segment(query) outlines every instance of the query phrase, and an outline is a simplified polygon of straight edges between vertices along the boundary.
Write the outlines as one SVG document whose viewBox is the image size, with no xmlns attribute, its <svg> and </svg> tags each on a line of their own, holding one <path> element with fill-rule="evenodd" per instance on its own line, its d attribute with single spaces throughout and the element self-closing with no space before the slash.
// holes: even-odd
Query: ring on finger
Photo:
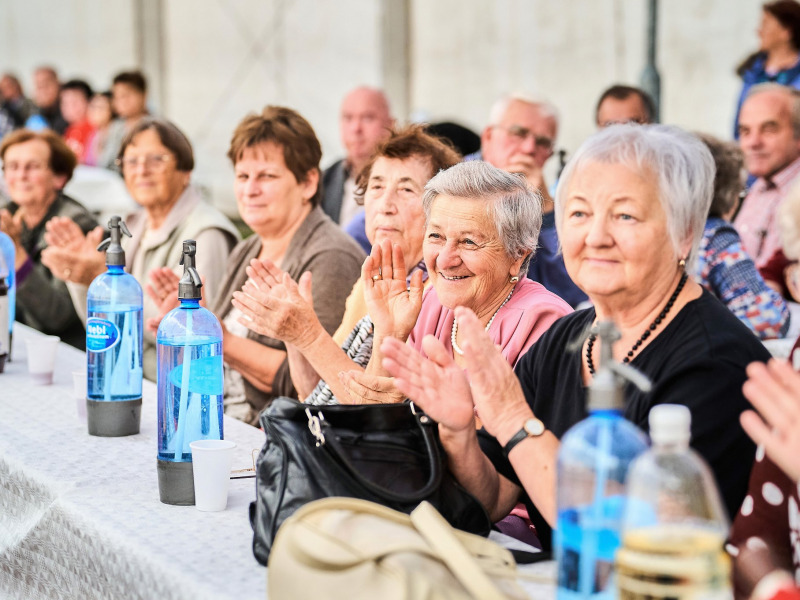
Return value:
<svg viewBox="0 0 800 600">
<path fill-rule="evenodd" d="M 382 279 L 381 275 L 379 274 L 375 274 L 377 275 L 373 275 L 372 279 L 374 280 L 372 281 L 377 281 Z"/>
</svg>

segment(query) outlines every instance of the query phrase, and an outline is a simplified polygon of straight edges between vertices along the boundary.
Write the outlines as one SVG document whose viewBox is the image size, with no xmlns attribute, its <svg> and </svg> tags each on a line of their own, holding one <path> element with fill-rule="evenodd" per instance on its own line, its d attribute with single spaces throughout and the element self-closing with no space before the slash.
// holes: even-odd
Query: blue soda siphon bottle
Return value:
<svg viewBox="0 0 800 600">
<path fill-rule="evenodd" d="M 571 428 L 562 437 L 557 460 L 557 523 L 554 535 L 554 547 L 558 564 L 557 600 L 614 598 L 615 590 L 613 571 L 615 554 L 621 542 L 622 523 L 625 506 L 625 481 L 630 463 L 647 448 L 647 438 L 639 429 L 622 417 L 624 402 L 623 388 L 626 379 L 645 391 L 650 389 L 650 382 L 632 367 L 612 361 L 612 346 L 620 335 L 612 322 L 600 322 L 597 327 L 601 345 L 601 361 L 588 392 L 588 417 Z"/>
<path fill-rule="evenodd" d="M 223 373 L 222 328 L 214 314 L 200 305 L 202 281 L 195 267 L 196 243 L 193 239 L 183 242 L 183 254 L 181 262 L 185 270 L 179 283 L 178 296 L 181 305 L 162 318 L 157 334 L 158 442 L 158 457 L 157 464 L 160 500 L 166 504 L 194 505 L 194 488 L 190 442 L 205 439 L 223 439 Z"/>
<path fill-rule="evenodd" d="M 98 251 L 105 251 L 108 271 L 95 278 L 88 289 L 87 298 L 86 345 L 87 361 L 87 422 L 89 435 L 112 437 L 139 434 L 142 399 L 142 336 L 143 332 L 142 289 L 138 281 L 124 270 L 125 254 L 120 243 L 122 234 L 131 236 L 120 216 L 113 216 L 109 222 L 110 236 L 98 245 Z"/>
<path fill-rule="evenodd" d="M 0 253 L 0 373 L 2 373 L 7 359 L 10 352 L 10 337 L 7 325 L 9 318 L 9 303 L 8 292 L 9 290 L 7 282 L 8 274 L 3 256 Z"/>
<path fill-rule="evenodd" d="M 15 245 L 12 239 L 6 234 L 0 231 L 0 254 L 2 254 L 7 270 L 6 283 L 8 287 L 8 322 L 9 344 L 7 361 L 11 361 L 11 347 L 10 345 L 13 340 L 13 326 L 15 321 L 16 279 L 15 267 L 16 263 L 16 256 Z"/>
</svg>

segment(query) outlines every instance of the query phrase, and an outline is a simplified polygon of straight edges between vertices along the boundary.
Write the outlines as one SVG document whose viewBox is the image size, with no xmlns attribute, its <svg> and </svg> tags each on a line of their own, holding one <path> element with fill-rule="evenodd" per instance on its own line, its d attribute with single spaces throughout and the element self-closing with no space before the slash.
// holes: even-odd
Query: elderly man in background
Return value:
<svg viewBox="0 0 800 600">
<path fill-rule="evenodd" d="M 34 92 L 33 99 L 37 109 L 28 119 L 25 126 L 30 129 L 36 130 L 46 128 L 51 129 L 60 135 L 64 134 L 68 125 L 61 113 L 59 100 L 60 94 L 60 83 L 56 70 L 50 66 L 41 66 L 34 71 Z"/>
<path fill-rule="evenodd" d="M 490 111 L 489 122 L 481 134 L 481 151 L 468 156 L 464 160 L 484 160 L 494 166 L 509 172 L 523 175 L 531 188 L 538 191 L 542 196 L 543 222 L 539 238 L 539 248 L 532 259 L 527 276 L 561 297 L 574 307 L 587 299 L 586 295 L 574 284 L 567 273 L 559 250 L 553 210 L 553 203 L 543 173 L 543 167 L 553 153 L 558 126 L 558 118 L 555 108 L 549 103 L 526 94 L 517 93 L 504 96 L 497 100 Z"/>
<path fill-rule="evenodd" d="M 615 84 L 605 90 L 601 95 L 596 106 L 595 117 L 596 124 L 599 129 L 618 123 L 627 123 L 650 124 L 655 122 L 655 105 L 651 97 L 642 89 L 627 85 Z"/>
<path fill-rule="evenodd" d="M 382 90 L 362 86 L 354 89 L 347 94 L 342 102 L 339 120 L 341 140 L 346 152 L 346 157 L 334 163 L 324 171 L 322 179 L 323 192 L 322 207 L 324 212 L 344 229 L 356 216 L 360 217 L 348 231 L 363 247 L 368 247 L 363 222 L 363 209 L 356 203 L 355 182 L 360 172 L 368 162 L 378 145 L 388 138 L 394 122 L 387 97 Z"/>
<path fill-rule="evenodd" d="M 779 84 L 765 83 L 752 87 L 742 106 L 738 126 L 740 146 L 745 156 L 745 165 L 750 174 L 757 178 L 751 187 L 733 223 L 740 235 L 743 247 L 760 269 L 782 247 L 777 219 L 777 209 L 800 172 L 800 93 Z"/>
</svg>

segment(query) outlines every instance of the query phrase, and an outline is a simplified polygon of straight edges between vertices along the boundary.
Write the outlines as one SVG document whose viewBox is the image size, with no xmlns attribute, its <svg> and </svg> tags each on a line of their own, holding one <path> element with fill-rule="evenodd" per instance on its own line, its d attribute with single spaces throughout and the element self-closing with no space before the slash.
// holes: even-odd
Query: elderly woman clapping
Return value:
<svg viewBox="0 0 800 600">
<path fill-rule="evenodd" d="M 766 360 L 769 355 L 752 333 L 720 302 L 686 275 L 693 263 L 712 195 L 714 171 L 713 157 L 697 138 L 671 127 L 618 125 L 594 135 L 581 146 L 562 174 L 556 197 L 556 220 L 568 273 L 595 306 L 565 317 L 553 325 L 518 363 L 515 375 L 483 330 L 483 320 L 464 307 L 456 310 L 469 379 L 453 361 L 445 345 L 427 336 L 421 345 L 431 360 L 390 339 L 383 344 L 385 368 L 396 377 L 395 384 L 439 423 L 441 437 L 456 477 L 482 501 L 493 517 L 504 516 L 522 493 L 543 544 L 550 545 L 550 527 L 556 520 L 555 470 L 559 439 L 569 427 L 586 416 L 585 387 L 592 382 L 600 354 L 600 343 L 592 333 L 581 343 L 585 330 L 600 320 L 615 320 L 622 336 L 614 347 L 614 359 L 631 364 L 653 380 L 653 390 L 648 394 L 627 386 L 625 416 L 644 430 L 650 408 L 657 403 L 687 404 L 692 413 L 692 445 L 711 465 L 729 512 L 733 515 L 744 497 L 755 448 L 739 426 L 738 416 L 748 405 L 741 392 L 747 363 Z M 488 435 L 476 435 L 473 410 L 478 410 Z"/>
<path fill-rule="evenodd" d="M 505 359 L 512 365 L 557 318 L 572 311 L 565 302 L 536 283 L 524 277 L 532 252 L 535 248 L 541 223 L 541 205 L 538 196 L 529 190 L 523 179 L 479 161 L 458 164 L 441 172 L 428 182 L 423 200 L 425 219 L 423 254 L 432 286 L 423 294 L 420 273 L 407 284 L 405 260 L 399 247 L 386 241 L 375 246 L 362 267 L 362 276 L 369 315 L 374 323 L 373 353 L 366 374 L 349 374 L 343 378 L 349 393 L 336 395 L 342 402 L 394 400 L 390 383 L 382 381 L 378 343 L 386 337 L 394 337 L 418 348 L 426 333 L 438 337 L 454 361 L 462 363 L 461 336 L 452 310 L 461 305 L 472 308 L 494 343 L 498 344 Z M 255 309 L 248 314 L 253 319 L 269 311 Z"/>
<path fill-rule="evenodd" d="M 77 161 L 73 153 L 58 135 L 49 130 L 38 132 L 22 129 L 6 136 L 0 146 L 0 157 L 11 203 L 0 211 L 0 229 L 11 237 L 16 247 L 16 265 L 8 265 L 16 270 L 17 286 L 17 320 L 45 333 L 59 335 L 63 341 L 80 348 L 84 348 L 85 334 L 79 316 L 73 307 L 67 287 L 59 278 L 70 265 L 55 270 L 42 259 L 45 248 L 45 229 L 50 222 L 59 218 L 70 218 L 79 236 L 93 229 L 98 224 L 85 207 L 62 192 L 63 188 L 72 176 Z"/>
<path fill-rule="evenodd" d="M 362 280 L 357 280 L 348 298 L 340 326 L 332 336 L 325 331 L 310 301 L 311 280 L 307 276 L 302 279 L 300 288 L 275 265 L 252 261 L 248 271 L 250 278 L 243 291 L 234 294 L 234 305 L 244 313 L 242 323 L 260 333 L 286 342 L 292 378 L 300 397 L 314 403 L 332 402 L 335 396 L 347 398 L 348 394 L 339 382 L 338 372 L 353 368 L 353 361 L 364 367 L 370 359 L 374 326 L 368 315 Z M 380 144 L 370 160 L 359 175 L 356 183 L 357 193 L 365 207 L 365 230 L 370 243 L 376 245 L 386 242 L 403 254 L 412 274 L 419 271 L 423 277 L 427 276 L 422 258 L 422 242 L 424 235 L 424 217 L 422 198 L 426 182 L 437 172 L 459 162 L 460 156 L 449 146 L 417 125 L 391 132 L 389 138 Z"/>
<path fill-rule="evenodd" d="M 125 218 L 133 237 L 124 242 L 128 270 L 144 287 L 151 270 L 163 267 L 179 269 L 183 239 L 195 239 L 198 247 L 197 268 L 206 279 L 208 288 L 215 288 L 224 275 L 227 256 L 238 239 L 238 232 L 226 216 L 202 198 L 198 191 L 190 182 L 194 159 L 192 147 L 187 137 L 174 124 L 162 119 L 146 118 L 139 121 L 126 136 L 120 149 L 118 162 L 128 191 L 141 209 Z M 77 311 L 84 311 L 87 286 L 106 269 L 104 255 L 96 251 L 98 238 L 82 235 L 70 218 L 57 218 L 48 223 L 46 237 L 49 246 L 43 253 L 42 261 L 58 276 L 68 282 Z M 145 378 L 156 380 L 156 338 L 154 332 L 145 331 L 143 342 L 143 365 Z M 167 292 L 153 289 L 144 299 L 144 313 L 146 320 L 155 317 Z"/>
</svg>

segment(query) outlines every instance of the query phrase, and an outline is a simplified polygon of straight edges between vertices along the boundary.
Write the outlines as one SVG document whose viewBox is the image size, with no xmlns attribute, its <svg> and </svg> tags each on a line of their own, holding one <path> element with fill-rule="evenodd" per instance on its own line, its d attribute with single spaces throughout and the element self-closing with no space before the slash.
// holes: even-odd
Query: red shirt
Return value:
<svg viewBox="0 0 800 600">
<path fill-rule="evenodd" d="M 81 122 L 70 124 L 64 135 L 64 140 L 70 148 L 75 154 L 81 164 L 86 164 L 90 148 L 90 142 L 96 130 L 87 119 Z"/>
</svg>

